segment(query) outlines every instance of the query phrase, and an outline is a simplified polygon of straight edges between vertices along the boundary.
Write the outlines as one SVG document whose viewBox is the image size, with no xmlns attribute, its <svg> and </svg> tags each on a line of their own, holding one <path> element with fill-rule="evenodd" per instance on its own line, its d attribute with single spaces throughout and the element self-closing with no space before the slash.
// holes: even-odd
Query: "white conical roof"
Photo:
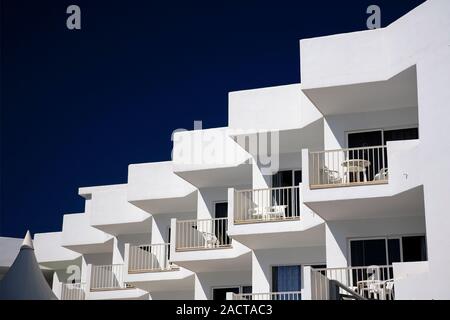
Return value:
<svg viewBox="0 0 450 320">
<path fill-rule="evenodd" d="M 52 300 L 57 299 L 43 275 L 35 256 L 30 232 L 28 231 L 18 254 L 14 262 L 11 266 L 8 271 L 0 281 L 0 300 Z"/>
<path fill-rule="evenodd" d="M 22 247 L 25 246 L 26 246 L 30 248 L 34 249 L 33 244 L 33 243 L 29 229 L 26 234 L 22 243 Z"/>
</svg>

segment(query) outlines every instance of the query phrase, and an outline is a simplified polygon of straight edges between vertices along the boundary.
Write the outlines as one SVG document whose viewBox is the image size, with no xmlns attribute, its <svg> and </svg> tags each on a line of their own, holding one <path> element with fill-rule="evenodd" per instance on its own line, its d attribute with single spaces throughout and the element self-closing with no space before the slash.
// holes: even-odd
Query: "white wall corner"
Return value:
<svg viewBox="0 0 450 320">
<path fill-rule="evenodd" d="M 126 279 L 127 275 L 128 277 L 129 259 L 129 255 L 130 245 L 129 243 L 125 243 L 124 248 L 124 256 L 123 258 L 124 262 L 123 269 L 124 275 L 123 279 Z"/>
<path fill-rule="evenodd" d="M 305 266 L 303 269 L 303 285 L 301 297 L 302 300 L 311 300 L 311 294 L 312 290 L 311 283 L 311 279 L 312 267 L 310 266 Z"/>
<path fill-rule="evenodd" d="M 228 231 L 232 233 L 232 231 L 234 228 L 234 207 L 235 209 L 234 203 L 234 199 L 235 189 L 233 188 L 228 188 L 228 197 L 227 195 L 228 201 L 227 211 L 228 219 Z"/>
</svg>

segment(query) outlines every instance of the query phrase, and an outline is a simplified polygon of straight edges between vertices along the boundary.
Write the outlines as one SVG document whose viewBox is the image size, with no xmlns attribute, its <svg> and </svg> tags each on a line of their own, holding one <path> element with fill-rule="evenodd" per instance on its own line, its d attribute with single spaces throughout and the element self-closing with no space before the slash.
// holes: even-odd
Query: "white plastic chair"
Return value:
<svg viewBox="0 0 450 320">
<path fill-rule="evenodd" d="M 388 180 L 388 169 L 386 168 L 382 168 L 374 177 L 374 181 L 377 181 Z"/>
<path fill-rule="evenodd" d="M 384 294 L 385 298 L 387 296 L 388 301 L 389 300 L 393 300 L 394 298 L 394 280 L 392 279 L 390 280 L 385 281 L 383 286 Z"/>
<path fill-rule="evenodd" d="M 212 233 L 206 232 L 201 232 L 203 238 L 205 242 L 205 248 L 212 248 L 216 247 L 220 245 L 220 242 L 216 235 Z"/>
</svg>

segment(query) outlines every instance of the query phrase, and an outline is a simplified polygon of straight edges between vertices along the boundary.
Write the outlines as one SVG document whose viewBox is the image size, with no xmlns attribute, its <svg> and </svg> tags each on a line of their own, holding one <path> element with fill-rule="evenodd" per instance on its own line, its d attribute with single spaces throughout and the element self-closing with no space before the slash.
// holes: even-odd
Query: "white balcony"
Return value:
<svg viewBox="0 0 450 320">
<path fill-rule="evenodd" d="M 415 216 L 424 216 L 423 179 L 423 173 L 422 159 L 420 155 L 420 140 L 388 141 L 386 146 L 369 147 L 313 152 L 304 149 L 302 154 L 303 172 L 303 179 L 302 196 L 303 203 L 320 216 L 324 221 Z"/>
<path fill-rule="evenodd" d="M 309 152 L 309 180 L 311 189 L 322 188 L 380 184 L 388 183 L 388 171 L 387 150 L 387 146 L 376 146 L 372 147 L 354 148 Z"/>
<path fill-rule="evenodd" d="M 311 300 L 339 300 L 354 299 L 359 300 L 363 299 L 382 300 L 393 300 L 395 297 L 394 287 L 395 283 L 393 266 L 377 266 L 362 267 L 327 268 L 311 269 L 310 277 L 311 283 Z"/>
<path fill-rule="evenodd" d="M 227 295 L 227 300 L 249 301 L 260 300 L 286 301 L 287 300 L 301 300 L 301 291 L 288 291 L 284 292 L 279 292 L 257 293 L 239 293 L 241 294 L 229 293 Z"/>
<path fill-rule="evenodd" d="M 123 300 L 148 299 L 148 292 L 144 290 L 137 288 L 125 281 L 125 275 L 126 269 L 123 264 L 114 264 L 110 265 L 88 265 L 88 280 L 86 285 L 88 289 L 86 292 L 86 300 L 101 300 L 118 299 Z"/>
<path fill-rule="evenodd" d="M 84 283 L 62 283 L 61 286 L 61 296 L 60 300 L 85 300 L 86 298 L 86 284 Z"/>
<path fill-rule="evenodd" d="M 312 246 L 325 246 L 325 230 L 323 220 L 303 204 L 301 193 L 302 187 L 301 183 L 299 186 L 242 190 L 228 189 L 229 204 L 228 208 L 229 230 L 228 234 L 234 239 L 254 250 L 261 249 Z"/>
<path fill-rule="evenodd" d="M 215 219 L 183 220 L 177 221 L 176 230 L 176 238 L 175 247 L 177 251 L 192 250 L 217 249 L 226 248 L 230 248 L 232 244 L 232 240 L 228 235 L 228 218 L 217 218 Z"/>
<path fill-rule="evenodd" d="M 128 176 L 128 201 L 134 205 L 152 214 L 194 212 L 197 204 L 197 189 L 191 184 L 177 175 L 173 171 L 174 169 L 172 161 L 136 164 L 129 165 Z"/>
<path fill-rule="evenodd" d="M 296 220 L 300 219 L 300 197 L 299 186 L 292 187 L 270 188 L 261 189 L 235 190 L 234 199 L 234 224 L 249 223 L 268 222 L 292 220 Z"/>
<path fill-rule="evenodd" d="M 171 219 L 171 239 L 175 239 L 171 244 L 171 253 L 170 260 L 180 266 L 195 272 L 227 271 L 244 270 L 251 268 L 251 250 L 238 242 L 231 239 L 228 234 L 228 218 L 216 218 L 213 219 L 178 220 L 176 219 Z"/>
<path fill-rule="evenodd" d="M 90 225 L 109 234 L 115 235 L 131 233 L 143 233 L 151 231 L 151 215 L 144 211 L 129 203 L 127 199 L 127 184 L 121 184 L 119 185 L 110 185 L 93 187 L 79 188 L 79 194 L 86 199 L 86 211 L 89 215 L 89 219 Z"/>
<path fill-rule="evenodd" d="M 180 267 L 169 260 L 170 256 L 170 244 L 165 243 L 160 244 L 136 245 L 131 246 L 128 244 L 125 245 L 125 266 L 127 269 L 125 272 L 125 279 L 127 283 L 136 287 L 147 291 L 154 294 L 162 292 L 183 291 L 194 291 L 194 276 L 192 272 Z"/>
<path fill-rule="evenodd" d="M 165 271 L 170 271 L 179 270 L 179 267 L 169 261 L 170 253 L 170 244 L 166 243 L 160 244 L 154 244 L 131 246 L 129 248 L 128 269 L 128 273 L 158 272 Z"/>
<path fill-rule="evenodd" d="M 126 289 L 132 288 L 133 287 L 124 282 L 123 277 L 124 273 L 123 269 L 123 265 L 119 264 L 114 264 L 112 265 L 92 265 L 91 269 L 90 288 L 91 291 L 113 290 Z"/>
</svg>

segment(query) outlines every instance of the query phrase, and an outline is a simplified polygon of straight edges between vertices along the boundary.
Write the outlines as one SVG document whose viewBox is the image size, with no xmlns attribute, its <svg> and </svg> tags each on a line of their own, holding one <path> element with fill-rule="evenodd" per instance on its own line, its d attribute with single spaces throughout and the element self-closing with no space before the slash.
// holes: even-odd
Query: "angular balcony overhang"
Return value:
<svg viewBox="0 0 450 320">
<path fill-rule="evenodd" d="M 176 132 L 174 136 L 173 167 L 175 175 L 176 174 L 198 188 L 227 186 L 247 184 L 252 179 L 252 172 L 251 157 L 237 144 L 233 140 L 230 136 L 230 130 L 227 128 L 217 128 L 213 129 Z"/>
<path fill-rule="evenodd" d="M 98 291 L 91 291 L 86 294 L 86 300 L 148 300 L 149 295 L 147 291 L 137 288 L 127 288 L 123 289 L 110 290 Z"/>
<path fill-rule="evenodd" d="M 416 67 L 412 66 L 385 80 L 371 82 L 313 88 L 302 88 L 303 91 L 320 111 L 325 116 L 344 114 L 379 111 L 418 107 L 417 90 L 417 84 Z"/>
<path fill-rule="evenodd" d="M 135 287 L 149 292 L 172 291 L 179 291 L 194 290 L 194 274 L 190 271 L 184 268 L 178 268 L 177 270 L 169 271 L 152 272 L 130 273 L 124 277 L 127 282 Z"/>
<path fill-rule="evenodd" d="M 230 229 L 230 236 L 249 248 L 253 250 L 279 248 L 302 247 L 308 247 L 325 246 L 325 226 L 323 222 L 316 224 L 305 229 L 304 224 L 300 221 L 284 221 L 280 222 L 270 222 L 262 224 L 242 225 L 235 225 L 231 231 Z"/>
<path fill-rule="evenodd" d="M 139 208 L 149 213 L 154 214 L 192 212 L 196 211 L 197 201 L 197 189 L 191 184 L 174 173 L 173 163 L 170 161 L 162 162 L 138 164 L 133 164 L 129 166 L 128 179 L 128 201 Z"/>
<path fill-rule="evenodd" d="M 270 155 L 276 155 L 290 153 L 300 153 L 302 148 L 310 148 L 314 149 L 323 147 L 323 134 L 324 136 L 323 118 L 319 118 L 304 125 L 300 125 L 296 128 L 284 129 L 283 130 L 277 129 L 267 130 L 269 129 L 251 130 L 234 130 L 230 136 L 232 137 L 234 141 L 255 158 L 262 153 L 267 153 L 270 149 Z"/>
<path fill-rule="evenodd" d="M 121 184 L 117 185 L 113 185 L 79 188 L 79 194 L 86 199 L 86 208 L 89 214 L 90 225 L 106 233 L 113 235 L 143 233 L 150 231 L 152 219 L 150 214 L 129 203 L 127 199 L 127 184 Z"/>
<path fill-rule="evenodd" d="M 448 3 L 444 1 L 425 1 L 424 3 L 384 28 L 332 35 L 300 40 L 300 48 L 301 78 L 304 91 L 324 115 L 353 112 L 355 107 L 361 111 L 371 109 L 388 108 L 394 100 L 408 107 L 417 106 L 415 102 L 414 76 L 412 70 L 407 70 L 423 59 L 427 54 L 447 48 L 450 41 L 448 14 Z M 359 107 L 356 102 L 364 96 L 363 104 Z M 370 88 L 370 82 L 375 85 Z M 388 83 L 393 87 L 388 89 Z M 394 89 L 400 90 L 397 94 Z M 405 70 L 406 74 L 400 75 Z M 364 103 L 370 100 L 370 104 Z"/>
<path fill-rule="evenodd" d="M 233 248 L 218 250 L 193 251 L 179 252 L 174 253 L 170 260 L 178 265 L 191 271 L 196 273 L 201 272 L 232 271 L 251 270 L 251 250 L 241 245 L 242 249 Z"/>
<path fill-rule="evenodd" d="M 42 233 L 34 235 L 34 246 L 35 250 L 36 258 L 40 265 L 54 270 L 58 270 L 65 269 L 69 265 L 81 265 L 81 254 L 74 251 L 68 249 L 62 246 L 62 232 L 52 232 L 50 233 Z"/>
<path fill-rule="evenodd" d="M 107 234 L 106 233 L 91 226 L 89 221 L 90 219 L 86 213 L 79 213 L 77 214 L 65 214 L 63 220 L 63 224 L 61 246 L 71 250 L 82 254 L 101 253 L 111 253 L 113 250 L 113 244 L 114 240 L 112 236 Z"/>
<path fill-rule="evenodd" d="M 416 187 L 391 196 L 376 196 L 376 190 L 369 195 L 371 191 L 367 190 L 366 196 L 355 199 L 337 200 L 328 199 L 325 201 L 305 201 L 305 204 L 326 221 L 341 220 L 384 218 L 416 216 L 424 216 L 424 205 L 423 186 Z M 356 188 L 379 188 L 380 186 L 374 187 L 353 187 Z"/>
</svg>

